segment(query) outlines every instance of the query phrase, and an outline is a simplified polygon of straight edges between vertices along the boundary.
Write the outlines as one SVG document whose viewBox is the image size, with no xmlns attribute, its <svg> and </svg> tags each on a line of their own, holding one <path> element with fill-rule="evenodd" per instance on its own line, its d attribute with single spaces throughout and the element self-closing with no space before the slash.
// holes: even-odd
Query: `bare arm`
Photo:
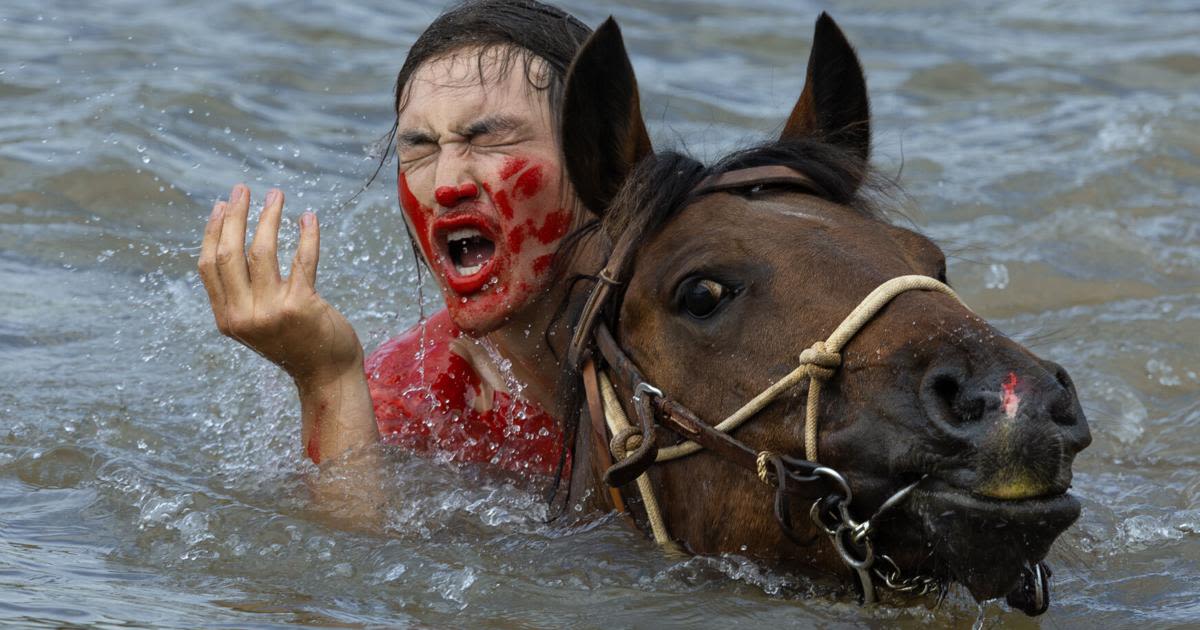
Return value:
<svg viewBox="0 0 1200 630">
<path fill-rule="evenodd" d="M 302 409 L 301 439 L 310 458 L 316 463 L 337 458 L 348 451 L 372 453 L 379 436 L 363 369 L 363 351 L 356 334 L 345 318 L 315 291 L 320 235 L 315 215 L 306 212 L 300 220 L 300 238 L 289 277 L 281 278 L 277 253 L 278 234 L 284 199 L 282 191 L 272 190 L 265 201 L 249 252 L 244 248 L 250 191 L 240 184 L 233 189 L 229 201 L 217 201 L 206 225 L 198 269 L 207 290 L 218 329 L 283 368 L 296 382 Z"/>
</svg>

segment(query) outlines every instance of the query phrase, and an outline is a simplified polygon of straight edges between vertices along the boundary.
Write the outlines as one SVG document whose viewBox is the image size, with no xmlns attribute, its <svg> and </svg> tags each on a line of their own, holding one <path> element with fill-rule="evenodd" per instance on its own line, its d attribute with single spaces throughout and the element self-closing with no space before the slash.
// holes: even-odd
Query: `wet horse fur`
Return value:
<svg viewBox="0 0 1200 630">
<path fill-rule="evenodd" d="M 823 13 L 817 22 L 804 88 L 779 138 L 706 166 L 682 154 L 653 152 L 638 105 L 636 81 L 618 28 L 611 19 L 598 29 L 576 58 L 568 76 L 561 131 L 569 174 L 582 201 L 602 218 L 580 240 L 609 245 L 629 229 L 640 238 L 631 274 L 608 314 L 616 339 L 652 383 L 714 424 L 795 367 L 801 350 L 826 337 L 871 290 L 892 277 L 918 273 L 946 281 L 945 256 L 927 237 L 891 223 L 871 202 L 869 102 L 858 56 L 833 20 Z M 891 301 L 843 350 L 843 365 L 825 386 L 819 416 L 819 462 L 842 472 L 854 490 L 854 517 L 863 521 L 891 494 L 920 478 L 925 480 L 895 514 L 877 525 L 876 552 L 889 555 L 906 574 L 932 575 L 964 584 L 978 600 L 1003 596 L 1018 586 L 1022 569 L 1043 559 L 1053 541 L 1079 516 L 1079 502 L 1069 494 L 1074 456 L 1090 443 L 1090 433 L 1070 379 L 1062 367 L 1037 357 L 946 294 L 912 290 Z M 772 491 L 748 472 L 705 451 L 649 469 L 671 536 L 695 554 L 737 553 L 823 574 L 851 576 L 823 534 L 806 546 L 788 541 L 771 514 Z M 568 365 L 562 404 L 575 436 L 570 496 L 604 510 L 613 507 L 592 450 L 597 446 L 580 399 L 578 374 Z M 804 385 L 779 398 L 733 434 L 751 447 L 804 458 Z M 766 163 L 787 165 L 813 179 L 820 192 L 782 187 L 755 188 L 694 197 L 692 189 L 708 175 Z M 660 446 L 680 439 L 659 429 Z M 627 405 L 632 391 L 618 391 Z"/>
</svg>

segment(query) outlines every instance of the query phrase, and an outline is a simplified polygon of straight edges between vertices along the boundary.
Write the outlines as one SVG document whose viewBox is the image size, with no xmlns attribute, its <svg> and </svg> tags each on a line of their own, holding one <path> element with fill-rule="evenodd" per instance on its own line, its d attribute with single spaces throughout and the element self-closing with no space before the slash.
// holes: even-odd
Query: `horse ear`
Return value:
<svg viewBox="0 0 1200 630">
<path fill-rule="evenodd" d="M 833 19 L 823 11 L 816 23 L 804 88 L 781 134 L 781 140 L 820 139 L 846 149 L 866 163 L 870 153 L 870 122 L 869 103 L 864 73 L 855 51 Z"/>
<path fill-rule="evenodd" d="M 560 134 L 567 171 L 577 194 L 586 207 L 598 214 L 603 213 L 633 167 L 653 150 L 641 112 L 635 75 L 616 22 L 610 16 L 585 42 L 568 69 L 561 120 Z"/>
</svg>

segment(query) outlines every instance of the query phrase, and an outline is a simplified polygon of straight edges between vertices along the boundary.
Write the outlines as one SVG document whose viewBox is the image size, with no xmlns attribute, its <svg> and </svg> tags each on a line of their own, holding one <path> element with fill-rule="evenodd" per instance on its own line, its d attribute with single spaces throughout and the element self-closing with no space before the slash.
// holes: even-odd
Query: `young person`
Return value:
<svg viewBox="0 0 1200 630">
<path fill-rule="evenodd" d="M 568 65 L 591 30 L 567 13 L 532 0 L 483 0 L 462 4 L 438 17 L 413 45 L 397 79 L 395 95 L 399 199 L 407 229 L 441 289 L 447 308 L 382 346 L 364 362 L 362 346 L 349 322 L 315 290 L 320 236 L 316 216 L 304 213 L 292 272 L 286 280 L 279 274 L 276 246 L 284 193 L 272 189 L 266 196 L 251 246 L 243 249 L 251 192 L 243 185 L 235 186 L 228 200 L 217 202 L 206 226 L 199 266 L 219 330 L 284 368 L 297 384 L 302 410 L 302 440 L 309 458 L 318 463 L 383 440 L 426 451 L 442 451 L 455 460 L 485 462 L 513 471 L 550 475 L 559 466 L 562 444 L 560 424 L 545 411 L 553 405 L 558 360 L 546 341 L 565 288 L 554 283 L 557 250 L 566 233 L 591 218 L 572 193 L 561 161 L 556 119 Z"/>
</svg>

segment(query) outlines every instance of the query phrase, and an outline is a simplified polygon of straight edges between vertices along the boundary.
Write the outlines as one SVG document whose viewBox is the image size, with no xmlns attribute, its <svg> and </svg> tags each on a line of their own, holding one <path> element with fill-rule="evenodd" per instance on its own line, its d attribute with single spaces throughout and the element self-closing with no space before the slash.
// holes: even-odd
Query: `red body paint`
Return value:
<svg viewBox="0 0 1200 630">
<path fill-rule="evenodd" d="M 315 464 L 320 464 L 321 460 L 319 445 L 320 423 L 325 410 L 325 404 L 318 404 L 318 408 L 314 415 L 310 436 L 306 446 L 306 452 L 311 461 Z"/>
<path fill-rule="evenodd" d="M 1010 372 L 1006 381 L 1002 386 L 1003 390 L 1002 395 L 1002 407 L 1005 414 L 1009 419 L 1014 418 L 1020 403 L 1020 396 L 1016 393 L 1016 389 L 1019 383 L 1018 378 L 1014 372 Z"/>
<path fill-rule="evenodd" d="M 535 405 L 502 392 L 495 392 L 490 401 L 478 400 L 482 393 L 480 378 L 466 361 L 451 349 L 451 342 L 463 334 L 451 321 L 447 311 L 441 311 L 426 321 L 423 334 L 420 325 L 381 345 L 366 361 L 366 371 L 380 434 L 384 441 L 424 453 L 441 453 L 458 462 L 489 463 L 507 470 L 550 475 L 556 471 L 562 449 L 562 433 L 557 421 Z"/>
</svg>

